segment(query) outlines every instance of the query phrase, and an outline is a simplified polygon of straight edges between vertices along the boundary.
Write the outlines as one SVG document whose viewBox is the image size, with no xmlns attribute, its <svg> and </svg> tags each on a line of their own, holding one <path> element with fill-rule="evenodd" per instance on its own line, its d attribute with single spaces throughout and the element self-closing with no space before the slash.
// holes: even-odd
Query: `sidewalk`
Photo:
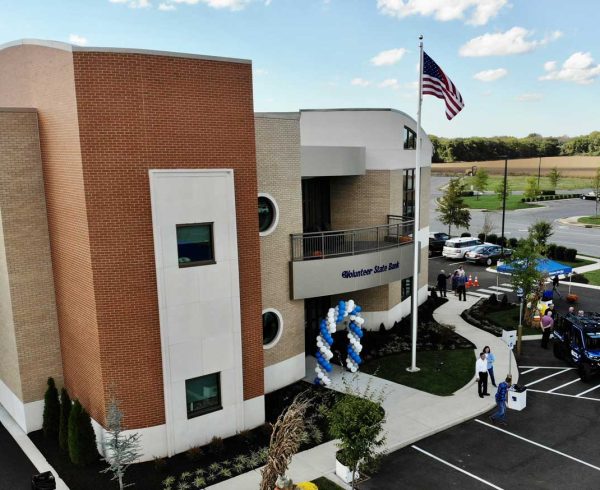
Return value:
<svg viewBox="0 0 600 490">
<path fill-rule="evenodd" d="M 558 222 L 562 224 L 581 227 L 588 228 L 600 228 L 600 225 L 590 224 L 580 223 L 579 224 L 578 219 L 586 216 L 573 216 L 575 217 L 562 218 L 558 219 Z"/>
<path fill-rule="evenodd" d="M 387 394 L 384 404 L 387 418 L 385 428 L 387 438 L 386 451 L 394 451 L 436 433 L 486 412 L 495 406 L 494 396 L 478 398 L 474 375 L 469 383 L 451 396 L 444 397 L 433 395 L 359 372 L 357 376 L 343 371 L 336 366 L 330 376 L 332 383 L 331 388 L 340 391 L 344 391 L 343 379 L 347 377 L 348 381 L 363 387 L 370 381 L 373 389 L 384 389 Z M 518 371 L 515 359 L 501 339 L 470 325 L 459 316 L 461 312 L 475 303 L 480 298 L 468 297 L 466 302 L 450 297 L 448 302 L 437 309 L 434 313 L 434 317 L 439 323 L 456 326 L 456 332 L 476 345 L 476 354 L 487 344 L 496 356 L 495 371 L 497 382 L 503 380 L 508 372 L 509 364 L 509 354 L 514 383 L 518 381 Z M 312 480 L 321 476 L 327 476 L 340 483 L 334 475 L 336 446 L 334 440 L 300 453 L 294 456 L 287 475 L 296 482 Z M 250 490 L 258 488 L 260 481 L 260 470 L 255 470 L 210 487 L 214 490 Z M 311 381 L 315 361 L 307 358 L 307 380 Z M 473 360 L 473 371 L 475 367 L 475 354 Z"/>
</svg>

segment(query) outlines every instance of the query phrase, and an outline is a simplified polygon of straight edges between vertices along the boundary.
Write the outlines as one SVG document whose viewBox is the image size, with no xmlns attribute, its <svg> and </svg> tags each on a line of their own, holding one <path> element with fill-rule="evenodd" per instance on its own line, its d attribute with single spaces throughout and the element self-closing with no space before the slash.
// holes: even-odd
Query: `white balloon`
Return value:
<svg viewBox="0 0 600 490">
<path fill-rule="evenodd" d="M 357 352 L 360 353 L 362 351 L 363 347 L 361 344 L 358 344 L 356 347 Z"/>
<path fill-rule="evenodd" d="M 349 339 L 352 339 L 352 334 L 349 332 L 347 335 L 348 340 Z"/>
<path fill-rule="evenodd" d="M 317 347 L 321 348 L 322 346 L 323 348 L 323 343 L 319 341 L 317 343 Z"/>
<path fill-rule="evenodd" d="M 350 315 L 350 317 L 349 317 L 351 321 L 354 321 L 356 317 L 355 315 Z"/>
<path fill-rule="evenodd" d="M 321 380 L 324 376 L 325 375 L 321 372 L 320 371 L 317 375 Z"/>
</svg>

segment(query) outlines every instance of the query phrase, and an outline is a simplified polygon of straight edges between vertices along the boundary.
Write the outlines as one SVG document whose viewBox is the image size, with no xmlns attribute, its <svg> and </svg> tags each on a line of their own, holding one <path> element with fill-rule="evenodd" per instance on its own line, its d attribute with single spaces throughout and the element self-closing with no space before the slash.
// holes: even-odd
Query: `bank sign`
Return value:
<svg viewBox="0 0 600 490">
<path fill-rule="evenodd" d="M 362 268 L 358 270 L 344 270 L 341 274 L 342 278 L 346 279 L 359 277 L 368 276 L 372 274 L 376 274 L 394 270 L 400 268 L 399 260 L 395 262 L 390 262 L 386 265 L 387 264 L 376 265 L 371 268 Z"/>
</svg>

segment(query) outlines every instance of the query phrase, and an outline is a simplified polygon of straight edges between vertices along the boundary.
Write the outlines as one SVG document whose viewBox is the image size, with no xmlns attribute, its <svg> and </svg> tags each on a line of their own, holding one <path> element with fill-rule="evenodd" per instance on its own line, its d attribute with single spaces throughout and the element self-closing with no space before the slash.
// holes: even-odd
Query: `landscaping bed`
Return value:
<svg viewBox="0 0 600 490">
<path fill-rule="evenodd" d="M 313 480 L 312 484 L 313 483 L 316 484 L 319 490 L 345 490 L 340 486 L 333 482 L 327 478 L 323 477 Z"/>
<path fill-rule="evenodd" d="M 329 440 L 326 423 L 319 406 L 331 407 L 341 394 L 299 380 L 298 382 L 265 396 L 266 423 L 259 427 L 225 439 L 216 438 L 208 445 L 194 448 L 170 458 L 158 458 L 151 462 L 139 463 L 129 467 L 124 480 L 129 483 L 135 483 L 135 488 L 146 490 L 154 490 L 201 489 L 263 465 L 266 460 L 266 449 L 269 444 L 272 424 L 298 393 L 307 391 L 315 400 L 314 416 L 307 431 L 307 438 L 299 450 L 304 450 Z M 65 482 L 72 490 L 101 488 L 107 490 L 118 488 L 118 484 L 111 480 L 111 474 L 99 473 L 108 466 L 99 457 L 95 462 L 87 466 L 76 466 L 71 463 L 68 456 L 60 451 L 56 442 L 45 438 L 41 430 L 28 434 L 32 441 Z"/>
<path fill-rule="evenodd" d="M 464 320 L 476 327 L 486 331 L 501 338 L 503 330 L 517 330 L 519 319 L 519 305 L 506 301 L 506 295 L 504 295 L 502 301 L 498 301 L 496 295 L 491 295 L 488 299 L 483 298 L 476 303 L 470 308 L 462 313 L 461 316 Z M 533 335 L 540 334 L 539 330 L 523 324 L 523 335 Z"/>
<path fill-rule="evenodd" d="M 596 225 L 600 225 L 600 216 L 585 216 L 587 217 L 582 217 L 578 219 L 579 223 Z"/>
<path fill-rule="evenodd" d="M 477 197 L 464 197 L 463 199 L 466 206 L 472 209 L 482 209 L 490 211 L 502 210 L 502 200 L 495 195 L 484 195 Z M 529 208 L 534 207 L 539 207 L 539 205 L 522 202 L 520 195 L 510 195 L 506 197 L 506 210 L 512 210 Z"/>
</svg>

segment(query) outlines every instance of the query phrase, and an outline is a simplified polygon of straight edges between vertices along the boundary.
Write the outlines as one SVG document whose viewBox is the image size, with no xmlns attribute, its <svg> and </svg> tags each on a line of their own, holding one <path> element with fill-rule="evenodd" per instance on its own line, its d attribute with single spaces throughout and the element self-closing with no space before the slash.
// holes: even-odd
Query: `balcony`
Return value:
<svg viewBox="0 0 600 490">
<path fill-rule="evenodd" d="M 343 293 L 378 286 L 412 276 L 414 219 L 388 214 L 388 224 L 366 228 L 297 234 L 291 235 L 292 258 L 291 266 L 292 286 L 292 299 L 298 299 Z"/>
</svg>

